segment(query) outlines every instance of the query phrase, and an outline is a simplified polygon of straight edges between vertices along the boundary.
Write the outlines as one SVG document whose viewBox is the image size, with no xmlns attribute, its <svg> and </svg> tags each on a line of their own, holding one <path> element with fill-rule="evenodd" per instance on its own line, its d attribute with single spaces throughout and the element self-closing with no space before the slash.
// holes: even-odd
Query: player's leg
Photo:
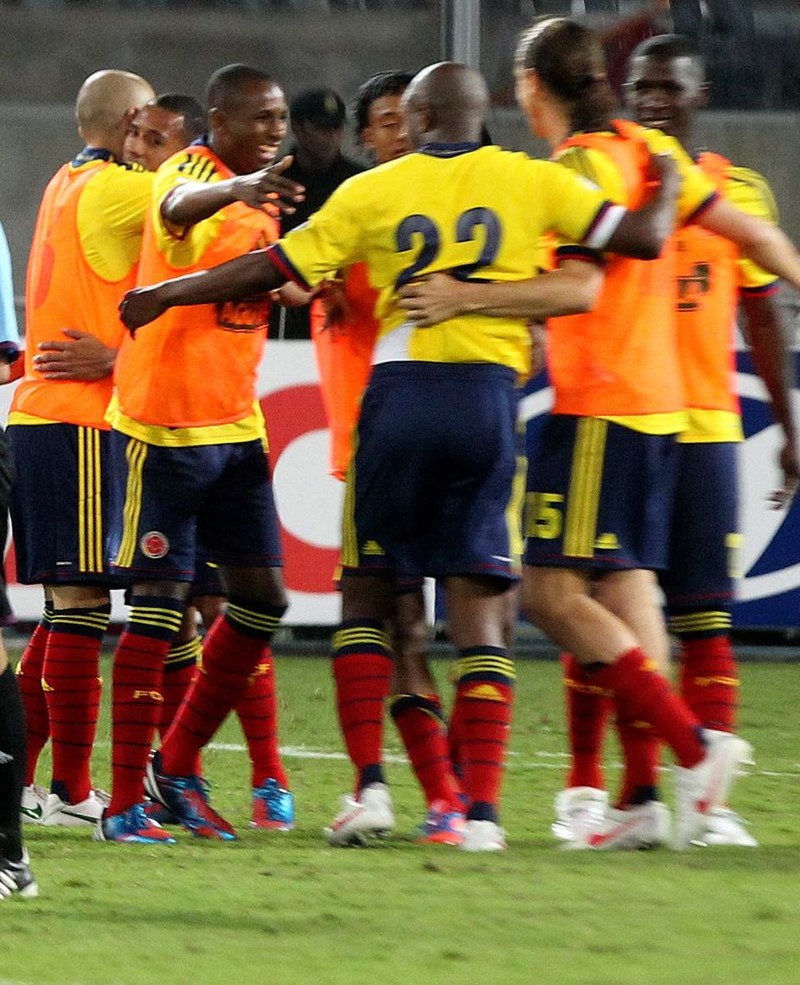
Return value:
<svg viewBox="0 0 800 985">
<path fill-rule="evenodd" d="M 418 585 L 413 591 L 398 591 L 390 630 L 395 658 L 390 701 L 390 711 L 426 800 L 427 816 L 420 830 L 420 841 L 428 843 L 459 844 L 463 840 L 464 820 L 460 785 L 454 774 L 449 752 L 447 722 L 438 689 L 428 664 L 427 655 L 430 633 L 426 618 L 424 594 Z"/>
<path fill-rule="evenodd" d="M 144 783 L 154 737 L 160 723 L 163 704 L 162 684 L 164 664 L 181 625 L 189 587 L 193 577 L 196 552 L 195 510 L 207 479 L 202 464 L 203 449 L 162 448 L 113 431 L 112 436 L 118 478 L 124 490 L 124 507 L 119 511 L 112 534 L 115 572 L 134 580 L 128 599 L 130 610 L 114 656 L 112 683 L 112 800 L 96 833 L 99 840 L 162 843 L 172 839 L 144 811 Z"/>
<path fill-rule="evenodd" d="M 23 821 L 36 823 L 40 820 L 47 800 L 48 790 L 36 784 L 35 779 L 39 756 L 50 738 L 50 730 L 46 699 L 42 685 L 42 679 L 46 645 L 52 618 L 52 597 L 46 588 L 42 615 L 25 647 L 16 671 L 25 714 L 27 747 L 27 762 L 22 804 Z"/>
<path fill-rule="evenodd" d="M 11 427 L 9 437 L 18 465 L 12 503 L 20 580 L 47 585 L 46 596 L 52 599 L 52 614 L 48 633 L 37 631 L 35 639 L 45 639 L 41 676 L 53 749 L 52 789 L 42 813 L 42 824 L 94 824 L 103 806 L 92 789 L 90 762 L 100 700 L 99 656 L 110 613 L 109 588 L 113 581 L 108 570 L 106 535 L 114 505 L 109 473 L 108 434 L 97 429 L 64 424 Z M 41 740 L 43 717 L 34 710 L 33 719 Z M 34 736 L 32 749 L 42 748 Z"/>
<path fill-rule="evenodd" d="M 661 579 L 666 597 L 670 630 L 680 643 L 680 692 L 705 728 L 727 732 L 736 731 L 740 678 L 730 636 L 731 602 L 738 563 L 738 550 L 741 537 L 738 531 L 737 498 L 736 444 L 723 442 L 715 443 L 688 443 L 679 445 L 679 465 L 669 567 Z M 758 846 L 740 816 L 723 804 L 709 815 L 706 831 L 697 839 L 706 845 Z"/>
<path fill-rule="evenodd" d="M 199 753 L 247 692 L 250 680 L 270 650 L 272 637 L 288 604 L 280 568 L 281 556 L 276 512 L 267 462 L 259 441 L 216 447 L 216 455 L 223 464 L 215 481 L 209 486 L 197 519 L 197 534 L 214 563 L 219 563 L 229 600 L 224 615 L 216 620 L 203 642 L 202 672 L 196 676 L 154 762 L 154 774 L 162 794 L 174 790 L 180 808 L 181 792 L 191 780 L 191 771 Z M 232 838 L 234 829 L 214 812 L 200 811 L 207 824 L 191 827 L 179 808 L 176 812 L 181 822 L 199 836 Z M 279 778 L 285 791 L 285 776 L 281 766 Z M 176 809 L 169 796 L 163 797 L 169 807 Z M 198 805 L 187 802 L 182 806 L 192 808 Z M 275 740 L 275 756 L 280 764 Z"/>
<path fill-rule="evenodd" d="M 23 843 L 20 807 L 25 776 L 25 728 L 23 707 L 16 678 L 9 664 L 4 646 L 0 638 L 0 901 L 16 894 L 28 899 L 38 895 L 38 887 L 29 865 Z"/>
<path fill-rule="evenodd" d="M 559 430 L 571 444 L 568 495 L 557 493 L 555 516 L 543 515 L 539 499 L 541 530 L 529 531 L 523 605 L 530 618 L 544 629 L 556 643 L 573 653 L 596 687 L 611 691 L 618 720 L 623 726 L 636 721 L 648 721 L 660 737 L 671 746 L 683 770 L 681 787 L 678 841 L 683 848 L 713 804 L 704 802 L 712 776 L 718 768 L 722 775 L 718 788 L 707 799 L 716 801 L 732 779 L 735 760 L 745 753 L 743 742 L 720 742 L 716 735 L 703 732 L 696 718 L 672 691 L 653 659 L 642 651 L 635 633 L 624 622 L 588 594 L 586 573 L 543 566 L 535 562 L 553 552 L 560 555 L 562 564 L 633 567 L 659 567 L 666 550 L 666 533 L 662 520 L 669 506 L 670 482 L 654 480 L 667 477 L 672 445 L 669 440 L 642 434 L 596 419 L 552 419 L 550 429 L 551 440 Z M 545 549 L 542 545 L 543 532 L 554 533 Z M 651 604 L 649 597 L 642 597 L 641 605 Z M 694 796 L 701 787 L 705 794 Z M 573 467 L 572 458 L 582 467 Z"/>
</svg>

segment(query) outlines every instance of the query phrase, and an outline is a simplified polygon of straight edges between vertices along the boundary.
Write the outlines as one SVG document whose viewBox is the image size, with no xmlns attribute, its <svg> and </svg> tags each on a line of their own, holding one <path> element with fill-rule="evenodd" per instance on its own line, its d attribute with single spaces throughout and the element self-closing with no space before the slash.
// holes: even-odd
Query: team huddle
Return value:
<svg viewBox="0 0 800 985">
<path fill-rule="evenodd" d="M 27 723 L 27 768 L 19 778 L 23 817 L 47 825 L 91 825 L 101 842 L 168 844 L 175 822 L 201 838 L 232 840 L 237 832 L 210 802 L 201 753 L 231 711 L 239 715 L 251 757 L 253 828 L 290 830 L 296 808 L 279 750 L 271 639 L 287 607 L 265 425 L 254 388 L 272 304 L 311 299 L 313 336 L 333 442 L 331 470 L 346 481 L 339 583 L 343 616 L 331 643 L 336 706 L 356 782 L 324 834 L 331 845 L 366 844 L 395 827 L 383 762 L 384 711 L 389 706 L 427 804 L 419 839 L 479 853 L 506 849 L 499 801 L 514 697 L 513 633 L 519 609 L 562 649 L 572 765 L 557 803 L 553 835 L 577 849 L 757 843 L 728 804 L 728 789 L 751 747 L 736 735 L 738 675 L 729 635 L 737 534 L 735 455 L 742 433 L 731 373 L 735 314 L 739 305 L 783 435 L 781 505 L 791 497 L 800 471 L 774 290 L 780 277 L 800 288 L 800 260 L 775 223 L 774 204 L 762 178 L 714 154 L 689 155 L 691 118 L 704 96 L 703 64 L 684 38 L 662 35 L 634 51 L 627 76 L 629 120 L 618 115 L 597 36 L 575 21 L 551 17 L 522 34 L 516 52 L 517 99 L 533 131 L 551 144 L 553 158 L 542 162 L 485 143 L 488 92 L 479 72 L 447 61 L 417 73 L 385 72 L 364 83 L 355 106 L 359 139 L 378 165 L 341 183 L 309 221 L 280 236 L 280 214 L 291 213 L 306 191 L 275 158 L 287 130 L 287 107 L 279 84 L 255 67 L 228 65 L 209 80 L 207 115 L 187 97 L 157 97 L 145 80 L 121 71 L 96 72 L 80 90 L 75 113 L 86 148 L 49 183 L 37 221 L 27 278 L 25 370 L 11 404 L 7 435 L 18 468 L 10 501 L 20 581 L 44 586 L 44 612 L 17 669 Z M 130 610 L 113 659 L 111 793 L 95 790 L 90 765 L 100 697 L 99 658 L 114 588 L 125 589 Z M 424 578 L 441 584 L 453 648 L 454 699 L 447 714 L 425 657 Z M 518 423 L 519 386 L 531 373 L 543 344 L 555 402 L 528 461 Z M 603 775 L 603 739 L 611 712 L 625 763 L 621 790 L 610 799 Z M 10 896 L 30 874 L 18 835 L 3 864 Z M 675 759 L 675 819 L 659 794 L 659 769 L 665 744 Z M 682 661 L 677 689 L 668 682 L 670 645 L 658 583 Z M 54 760 L 49 790 L 35 784 L 37 759 L 49 739 Z M 208 630 L 197 636 L 198 609 Z"/>
</svg>

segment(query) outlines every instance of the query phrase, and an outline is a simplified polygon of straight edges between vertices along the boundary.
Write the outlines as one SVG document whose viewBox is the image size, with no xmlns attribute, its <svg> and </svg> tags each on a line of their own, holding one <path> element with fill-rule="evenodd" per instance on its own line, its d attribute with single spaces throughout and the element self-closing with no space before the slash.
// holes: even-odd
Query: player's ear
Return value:
<svg viewBox="0 0 800 985">
<path fill-rule="evenodd" d="M 208 114 L 209 129 L 217 129 L 224 125 L 226 118 L 225 112 L 217 107 L 212 107 L 208 109 Z"/>
<path fill-rule="evenodd" d="M 702 109 L 708 106 L 710 94 L 710 85 L 706 82 L 700 83 L 696 104 L 697 108 Z"/>
</svg>

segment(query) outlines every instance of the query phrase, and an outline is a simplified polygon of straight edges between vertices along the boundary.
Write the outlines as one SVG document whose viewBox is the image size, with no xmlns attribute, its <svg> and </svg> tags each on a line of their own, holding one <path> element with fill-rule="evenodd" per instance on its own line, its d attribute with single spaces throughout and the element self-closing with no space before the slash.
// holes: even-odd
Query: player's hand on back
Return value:
<svg viewBox="0 0 800 985">
<path fill-rule="evenodd" d="M 159 294 L 158 285 L 149 287 L 136 288 L 126 293 L 119 306 L 120 319 L 133 337 L 138 328 L 152 321 L 158 317 L 169 307 Z"/>
<path fill-rule="evenodd" d="M 37 347 L 38 352 L 33 358 L 34 367 L 43 378 L 53 380 L 83 381 L 88 382 L 102 379 L 112 375 L 116 350 L 104 345 L 94 334 L 67 328 L 61 331 L 67 340 L 52 340 L 39 343 Z"/>
<path fill-rule="evenodd" d="M 234 179 L 233 186 L 237 199 L 253 208 L 261 208 L 267 204 L 286 214 L 295 212 L 295 204 L 304 200 L 305 187 L 283 176 L 283 172 L 291 165 L 293 158 L 288 156 L 271 165 L 249 175 L 241 175 Z"/>
<path fill-rule="evenodd" d="M 457 294 L 460 282 L 445 273 L 434 273 L 422 279 L 416 280 L 402 287 L 398 292 L 399 305 L 407 311 L 409 319 L 420 327 L 429 327 L 457 316 L 460 312 Z"/>
<path fill-rule="evenodd" d="M 779 462 L 783 475 L 783 483 L 780 489 L 773 491 L 769 497 L 774 509 L 783 509 L 790 505 L 800 482 L 800 460 L 795 442 L 786 439 L 779 456 Z"/>
</svg>

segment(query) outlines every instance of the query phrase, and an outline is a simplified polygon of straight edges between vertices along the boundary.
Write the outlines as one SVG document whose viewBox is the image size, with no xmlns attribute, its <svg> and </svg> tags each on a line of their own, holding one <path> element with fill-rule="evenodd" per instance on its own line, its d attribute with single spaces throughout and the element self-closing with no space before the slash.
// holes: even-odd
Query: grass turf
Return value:
<svg viewBox="0 0 800 985">
<path fill-rule="evenodd" d="M 800 760 L 796 746 L 795 696 L 800 684 L 800 666 L 760 664 L 743 666 L 742 733 L 755 744 L 758 766 L 734 788 L 733 805 L 751 820 L 761 848 L 594 854 L 561 852 L 549 836 L 553 798 L 561 783 L 565 740 L 557 664 L 520 662 L 516 717 L 503 804 L 510 849 L 503 855 L 470 856 L 448 848 L 419 847 L 411 834 L 423 815 L 422 801 L 391 726 L 387 730 L 389 773 L 399 826 L 393 838 L 371 849 L 330 849 L 319 836 L 351 781 L 336 727 L 327 661 L 282 656 L 277 662 L 282 711 L 282 737 L 298 808 L 298 828 L 289 834 L 248 831 L 249 771 L 238 722 L 228 721 L 205 758 L 215 805 L 240 829 L 240 840 L 231 844 L 201 842 L 180 831 L 177 845 L 157 848 L 93 843 L 90 830 L 25 827 L 41 897 L 0 905 L 0 985 L 261 985 L 265 983 L 477 985 L 525 983 L 600 985 L 751 985 L 784 985 L 798 980 L 800 949 L 796 931 L 800 894 Z M 108 784 L 108 730 L 104 711 L 95 762 L 97 785 Z M 616 749 L 609 745 L 609 781 L 617 783 Z M 42 759 L 39 779 L 47 778 L 48 763 Z M 664 785 L 668 799 L 672 778 L 666 773 Z"/>
</svg>

